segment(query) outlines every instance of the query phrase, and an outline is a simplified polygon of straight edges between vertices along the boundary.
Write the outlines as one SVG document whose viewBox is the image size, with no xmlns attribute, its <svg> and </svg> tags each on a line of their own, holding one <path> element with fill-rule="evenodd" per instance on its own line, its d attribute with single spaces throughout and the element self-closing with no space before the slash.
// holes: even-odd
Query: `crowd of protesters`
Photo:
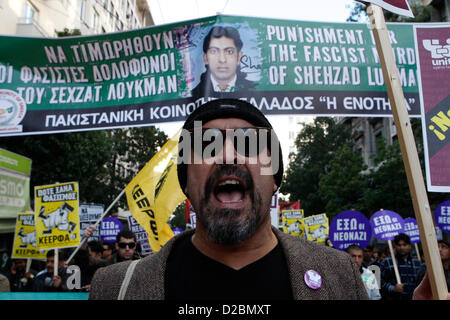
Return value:
<svg viewBox="0 0 450 320">
<path fill-rule="evenodd" d="M 405 234 L 400 234 L 393 240 L 396 263 L 401 282 L 397 283 L 393 260 L 387 244 L 368 245 L 364 249 L 355 244 L 348 247 L 347 250 L 360 270 L 362 279 L 370 299 L 375 300 L 411 300 L 415 289 L 423 278 L 426 272 L 426 264 L 416 256 L 421 256 L 423 252 L 418 252 L 413 256 L 410 238 Z M 74 249 L 72 248 L 58 250 L 58 275 L 54 275 L 55 251 L 49 249 L 45 263 L 34 264 L 34 266 L 41 267 L 40 272 L 33 268 L 27 268 L 27 259 L 14 259 L 9 274 L 4 275 L 0 274 L 0 292 L 59 292 L 74 291 L 68 289 L 67 284 L 68 277 L 66 260 Z M 89 291 L 91 281 L 97 269 L 123 261 L 140 259 L 139 246 L 136 240 L 136 236 L 129 230 L 123 230 L 117 235 L 115 243 L 105 242 L 94 240 L 85 242 L 70 263 L 79 266 L 81 273 L 81 288 L 75 291 Z M 438 244 L 448 288 L 450 288 L 450 246 L 448 241 L 439 239 Z M 84 231 L 84 237 L 90 238 L 95 230 L 95 227 L 91 226 Z M 374 272 L 378 268 L 381 273 L 378 281 Z"/>
<path fill-rule="evenodd" d="M 140 247 L 136 240 L 135 234 L 128 230 L 123 230 L 117 234 L 115 243 L 94 240 L 85 242 L 70 262 L 70 265 L 77 265 L 80 269 L 80 276 L 81 288 L 77 289 L 69 289 L 67 285 L 68 277 L 66 260 L 72 253 L 74 248 L 58 249 L 58 264 L 57 275 L 54 275 L 55 254 L 55 250 L 51 250 L 47 251 L 45 262 L 34 260 L 31 266 L 27 269 L 27 259 L 13 259 L 11 268 L 7 274 L 0 274 L 0 292 L 48 292 L 89 291 L 92 278 L 96 270 L 101 267 L 128 260 L 135 260 L 141 258 Z M 95 227 L 89 226 L 83 235 L 89 239 L 95 230 Z"/>
<path fill-rule="evenodd" d="M 426 273 L 426 265 L 424 261 L 422 252 L 416 252 L 415 256 L 412 255 L 412 249 L 410 237 L 403 233 L 396 236 L 393 241 L 394 245 L 394 253 L 400 282 L 398 281 L 395 272 L 394 261 L 387 244 L 379 244 L 374 247 L 370 245 L 363 249 L 357 245 L 352 245 L 347 248 L 347 252 L 351 255 L 353 259 L 360 269 L 362 279 L 367 291 L 369 298 L 373 300 L 412 300 L 415 288 L 419 285 Z M 443 266 L 448 288 L 450 288 L 450 276 L 449 272 L 450 262 L 450 255 L 449 242 L 445 240 L 439 240 L 438 245 L 441 259 Z M 378 269 L 380 272 L 379 283 L 374 282 L 376 278 L 373 271 Z M 378 268 L 370 267 L 374 266 Z"/>
</svg>

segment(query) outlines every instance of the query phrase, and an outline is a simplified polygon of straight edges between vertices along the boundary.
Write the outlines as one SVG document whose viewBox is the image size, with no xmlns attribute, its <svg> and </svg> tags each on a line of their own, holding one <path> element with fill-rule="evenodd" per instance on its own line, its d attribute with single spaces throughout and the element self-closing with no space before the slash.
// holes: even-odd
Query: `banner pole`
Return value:
<svg viewBox="0 0 450 320">
<path fill-rule="evenodd" d="M 32 260 L 31 258 L 27 258 L 26 263 L 26 268 L 25 272 L 28 273 L 30 271 Z"/>
<path fill-rule="evenodd" d="M 399 273 L 397 264 L 396 260 L 395 255 L 392 244 L 392 240 L 388 240 L 389 248 L 391 253 L 391 257 L 393 262 L 394 270 L 396 278 L 397 284 L 401 284 L 401 279 Z"/>
<path fill-rule="evenodd" d="M 417 257 L 420 262 L 422 262 L 422 260 L 420 256 L 419 248 L 417 243 L 414 243 L 416 252 L 417 253 Z"/>
<path fill-rule="evenodd" d="M 116 198 L 105 211 L 102 215 L 96 222 L 94 225 L 96 227 L 107 214 L 117 202 L 123 195 L 125 193 L 125 189 L 123 189 L 119 195 Z M 87 240 L 89 238 L 83 237 L 81 240 L 79 245 L 78 246 L 67 260 L 66 262 L 67 266 L 79 250 Z"/>
<path fill-rule="evenodd" d="M 54 276 L 58 276 L 58 272 L 59 256 L 59 252 L 57 248 L 55 249 L 54 250 Z"/>
<path fill-rule="evenodd" d="M 383 74 L 394 119 L 409 187 L 411 194 L 415 214 L 418 224 L 430 282 L 433 299 L 440 300 L 446 299 L 447 293 L 447 287 L 442 263 L 440 258 L 431 210 L 429 204 L 414 138 L 410 122 L 405 99 L 388 32 L 382 9 L 380 6 L 370 3 L 367 8 L 367 12 L 370 19 L 370 24 L 380 58 Z"/>
</svg>

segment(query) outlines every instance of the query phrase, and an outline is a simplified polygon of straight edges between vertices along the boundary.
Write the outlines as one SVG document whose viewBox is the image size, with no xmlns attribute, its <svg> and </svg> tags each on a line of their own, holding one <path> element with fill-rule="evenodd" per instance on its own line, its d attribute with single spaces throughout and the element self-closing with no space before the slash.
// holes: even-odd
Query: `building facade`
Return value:
<svg viewBox="0 0 450 320">
<path fill-rule="evenodd" d="M 371 169 L 374 165 L 372 157 L 377 155 L 377 140 L 380 136 L 384 138 L 388 145 L 391 145 L 397 138 L 396 128 L 394 122 L 393 117 L 379 118 L 360 118 L 340 117 L 336 119 L 340 123 L 344 123 L 350 127 L 352 132 L 352 137 L 355 143 L 355 151 L 361 155 L 366 165 Z M 430 6 L 431 12 L 431 22 L 446 22 L 450 21 L 450 0 L 411 0 L 410 3 L 422 4 L 426 6 Z"/>
<path fill-rule="evenodd" d="M 62 31 L 66 28 L 70 30 L 77 29 L 84 35 L 89 35 L 123 31 L 142 28 L 154 25 L 152 17 L 146 0 L 0 0 L 0 35 L 10 35 L 40 37 L 56 37 L 58 32 Z"/>
</svg>

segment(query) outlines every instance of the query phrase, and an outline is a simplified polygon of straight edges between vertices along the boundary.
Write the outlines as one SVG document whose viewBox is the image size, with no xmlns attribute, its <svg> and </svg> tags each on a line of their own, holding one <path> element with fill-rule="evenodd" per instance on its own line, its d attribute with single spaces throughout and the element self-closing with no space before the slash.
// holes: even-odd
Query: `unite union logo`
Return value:
<svg viewBox="0 0 450 320">
<path fill-rule="evenodd" d="M 423 47 L 431 53 L 432 62 L 433 68 L 446 67 L 450 67 L 450 38 L 447 38 L 445 45 L 441 45 L 439 39 L 426 39 L 422 41 Z"/>
</svg>

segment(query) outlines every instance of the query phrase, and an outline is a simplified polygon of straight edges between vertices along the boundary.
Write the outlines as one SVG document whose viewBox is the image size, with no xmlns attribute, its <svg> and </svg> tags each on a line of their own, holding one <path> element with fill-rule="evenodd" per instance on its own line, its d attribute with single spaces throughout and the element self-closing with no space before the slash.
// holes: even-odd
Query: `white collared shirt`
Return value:
<svg viewBox="0 0 450 320">
<path fill-rule="evenodd" d="M 213 86 L 213 90 L 216 92 L 229 92 L 233 91 L 236 83 L 237 77 L 237 75 L 234 76 L 232 80 L 228 83 L 227 84 L 227 88 L 224 90 L 220 89 L 219 84 L 214 78 L 211 74 L 210 76 L 211 82 Z"/>
</svg>

